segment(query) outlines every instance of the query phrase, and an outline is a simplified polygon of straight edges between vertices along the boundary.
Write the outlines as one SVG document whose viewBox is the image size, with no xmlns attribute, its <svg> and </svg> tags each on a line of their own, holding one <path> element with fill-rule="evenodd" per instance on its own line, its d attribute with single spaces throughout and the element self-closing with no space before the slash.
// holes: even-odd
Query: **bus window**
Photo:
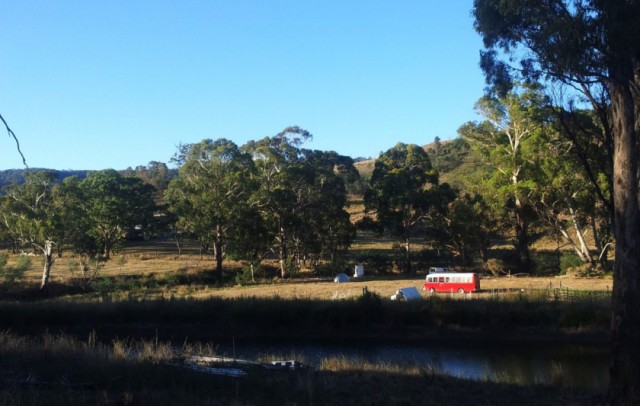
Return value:
<svg viewBox="0 0 640 406">
<path fill-rule="evenodd" d="M 439 283 L 444 283 L 444 277 L 439 277 L 438 280 Z"/>
</svg>

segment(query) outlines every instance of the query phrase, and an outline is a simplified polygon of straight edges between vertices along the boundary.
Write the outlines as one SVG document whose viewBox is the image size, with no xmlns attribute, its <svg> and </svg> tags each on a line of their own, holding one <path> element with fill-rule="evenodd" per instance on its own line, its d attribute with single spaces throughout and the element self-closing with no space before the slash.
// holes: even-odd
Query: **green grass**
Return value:
<svg viewBox="0 0 640 406">
<path fill-rule="evenodd" d="M 0 326 L 17 331 L 40 333 L 47 331 L 67 331 L 82 335 L 96 329 L 101 335 L 123 334 L 144 337 L 159 332 L 164 336 L 235 337 L 255 339 L 267 338 L 272 339 L 290 338 L 307 339 L 343 339 L 375 337 L 379 339 L 397 339 L 422 337 L 437 337 L 440 333 L 457 334 L 458 329 L 469 329 L 475 334 L 481 334 L 488 340 L 498 340 L 520 335 L 528 336 L 531 329 L 562 335 L 567 331 L 586 332 L 601 335 L 608 330 L 610 322 L 610 300 L 587 297 L 569 301 L 557 301 L 520 294 L 483 299 L 461 300 L 440 296 L 416 302 L 393 302 L 371 294 L 344 300 L 325 300 L 266 298 L 242 298 L 230 299 L 210 298 L 198 300 L 183 298 L 155 299 L 113 299 L 106 295 L 99 301 L 43 301 L 14 303 L 0 302 Z"/>
</svg>

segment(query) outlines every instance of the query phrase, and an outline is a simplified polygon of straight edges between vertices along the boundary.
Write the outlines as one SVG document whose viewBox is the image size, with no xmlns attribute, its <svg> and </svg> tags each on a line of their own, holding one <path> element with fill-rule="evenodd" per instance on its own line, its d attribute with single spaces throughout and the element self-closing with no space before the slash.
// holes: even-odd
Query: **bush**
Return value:
<svg viewBox="0 0 640 406">
<path fill-rule="evenodd" d="M 506 274 L 506 267 L 504 261 L 497 259 L 492 258 L 486 261 L 484 265 L 484 269 L 488 272 L 494 276 L 501 276 Z"/>
<path fill-rule="evenodd" d="M 243 267 L 235 276 L 235 282 L 241 285 L 251 283 L 255 283 L 254 279 L 258 279 L 264 276 L 265 272 L 261 265 L 254 266 L 253 271 L 253 275 L 252 277 L 251 266 L 252 265 L 248 264 L 243 266 Z"/>
<path fill-rule="evenodd" d="M 112 279 L 108 277 L 104 277 L 102 278 L 96 279 L 91 282 L 91 286 L 92 286 L 94 290 L 103 295 L 110 293 L 114 290 L 114 285 Z"/>
<path fill-rule="evenodd" d="M 576 254 L 567 252 L 562 254 L 560 258 L 560 274 L 565 275 L 570 268 L 576 268 L 583 267 L 584 263 Z"/>
<path fill-rule="evenodd" d="M 558 272 L 559 266 L 558 262 L 557 251 L 539 251 L 532 253 L 532 270 L 534 275 L 546 275 L 555 274 Z"/>
<path fill-rule="evenodd" d="M 32 262 L 30 257 L 26 256 L 19 256 L 16 264 L 12 267 L 5 267 L 8 260 L 8 255 L 3 253 L 0 257 L 0 269 L 2 278 L 7 282 L 12 283 L 21 278 L 26 271 L 31 268 Z"/>
</svg>

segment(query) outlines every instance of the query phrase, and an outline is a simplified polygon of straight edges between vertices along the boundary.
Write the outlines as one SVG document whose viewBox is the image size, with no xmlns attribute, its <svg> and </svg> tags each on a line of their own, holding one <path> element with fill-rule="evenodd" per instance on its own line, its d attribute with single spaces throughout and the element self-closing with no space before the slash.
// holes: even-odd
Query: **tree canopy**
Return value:
<svg viewBox="0 0 640 406">
<path fill-rule="evenodd" d="M 602 134 L 592 138 L 578 137 L 570 126 L 565 126 L 566 135 L 573 143 L 579 156 L 585 148 L 579 141 L 602 143 L 612 163 L 611 198 L 608 202 L 604 193 L 597 194 L 610 209 L 615 239 L 615 256 L 613 302 L 611 386 L 609 400 L 611 404 L 640 404 L 640 349 L 635 342 L 640 334 L 640 210 L 638 202 L 638 136 L 640 129 L 640 4 L 637 0 L 476 0 L 474 4 L 475 28 L 483 37 L 485 49 L 481 54 L 481 63 L 491 90 L 500 94 L 508 92 L 514 78 L 543 85 L 561 116 L 572 112 L 576 106 L 590 105 L 598 118 Z M 586 172 L 591 173 L 587 161 L 581 156 Z M 595 187 L 600 187 L 591 175 Z"/>
</svg>

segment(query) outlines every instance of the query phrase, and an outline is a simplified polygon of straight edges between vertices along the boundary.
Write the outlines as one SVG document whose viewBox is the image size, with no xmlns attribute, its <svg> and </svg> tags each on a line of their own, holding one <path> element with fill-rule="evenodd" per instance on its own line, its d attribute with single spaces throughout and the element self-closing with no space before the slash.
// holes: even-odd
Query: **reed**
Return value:
<svg viewBox="0 0 640 406">
<path fill-rule="evenodd" d="M 0 405 L 104 405 L 117 404 L 126 405 L 143 404 L 166 405 L 289 404 L 360 404 L 383 405 L 422 404 L 457 404 L 528 405 L 595 405 L 603 396 L 595 391 L 550 385 L 526 385 L 507 379 L 502 383 L 474 381 L 443 376 L 429 369 L 388 363 L 373 363 L 358 358 L 334 357 L 323 360 L 319 368 L 288 371 L 251 370 L 242 378 L 213 375 L 181 367 L 180 360 L 185 354 L 211 355 L 212 344 L 175 344 L 158 340 L 101 340 L 94 332 L 82 340 L 59 334 L 46 334 L 28 337 L 5 331 L 0 333 L 0 358 L 3 368 L 0 378 Z"/>
</svg>

